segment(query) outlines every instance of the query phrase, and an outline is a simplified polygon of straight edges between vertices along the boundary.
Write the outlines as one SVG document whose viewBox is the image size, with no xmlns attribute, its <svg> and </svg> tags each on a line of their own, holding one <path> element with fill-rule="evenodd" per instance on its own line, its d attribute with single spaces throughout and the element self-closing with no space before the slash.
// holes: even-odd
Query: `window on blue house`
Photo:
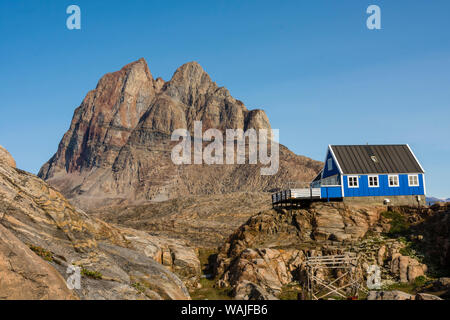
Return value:
<svg viewBox="0 0 450 320">
<path fill-rule="evenodd" d="M 376 175 L 371 175 L 373 176 L 368 176 L 368 181 L 369 187 L 379 187 L 379 183 L 378 176 Z"/>
<path fill-rule="evenodd" d="M 333 168 L 333 163 L 332 158 L 329 158 L 328 161 L 328 171 L 331 171 Z"/>
<path fill-rule="evenodd" d="M 389 183 L 389 187 L 398 187 L 399 185 L 399 179 L 398 175 L 389 175 L 388 178 Z"/>
<path fill-rule="evenodd" d="M 408 175 L 408 182 L 409 186 L 419 186 L 419 182 L 418 175 Z"/>
<path fill-rule="evenodd" d="M 358 188 L 359 186 L 358 180 L 358 176 L 348 176 L 348 187 L 351 188 Z"/>
</svg>

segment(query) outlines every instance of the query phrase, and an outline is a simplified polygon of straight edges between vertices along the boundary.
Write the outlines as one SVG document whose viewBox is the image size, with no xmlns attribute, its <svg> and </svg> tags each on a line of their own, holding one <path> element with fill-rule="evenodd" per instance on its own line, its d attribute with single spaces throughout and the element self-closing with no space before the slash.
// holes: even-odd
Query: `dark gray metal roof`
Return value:
<svg viewBox="0 0 450 320">
<path fill-rule="evenodd" d="M 424 173 L 423 169 L 415 157 L 408 145 L 332 145 L 331 148 L 344 174 L 397 173 Z"/>
</svg>

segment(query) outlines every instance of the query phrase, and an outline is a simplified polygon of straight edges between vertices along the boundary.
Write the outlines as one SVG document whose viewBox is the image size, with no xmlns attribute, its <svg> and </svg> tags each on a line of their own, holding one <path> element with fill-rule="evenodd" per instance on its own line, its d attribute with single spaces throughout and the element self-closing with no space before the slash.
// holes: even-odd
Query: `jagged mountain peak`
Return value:
<svg viewBox="0 0 450 320">
<path fill-rule="evenodd" d="M 128 64 L 124 66 L 118 71 L 108 73 L 103 76 L 100 80 L 97 86 L 97 90 L 99 87 L 101 88 L 102 83 L 106 81 L 112 82 L 116 82 L 120 83 L 127 79 L 131 75 L 143 77 L 144 75 L 148 81 L 153 81 L 153 77 L 146 61 L 144 58 L 141 58 Z"/>
<path fill-rule="evenodd" d="M 170 81 L 166 83 L 165 89 L 165 93 L 172 98 L 177 100 L 188 106 L 190 106 L 197 103 L 198 99 L 202 96 L 213 93 L 217 89 L 217 85 L 212 81 L 210 77 L 200 65 L 198 62 L 188 62 L 177 69 L 173 75 Z"/>
<path fill-rule="evenodd" d="M 207 73 L 199 63 L 195 61 L 191 61 L 184 64 L 179 67 L 174 73 L 171 80 L 172 81 L 174 82 L 179 81 L 187 82 L 192 81 L 197 81 L 203 77 L 207 77 L 210 81 L 211 80 L 208 74 Z"/>
</svg>

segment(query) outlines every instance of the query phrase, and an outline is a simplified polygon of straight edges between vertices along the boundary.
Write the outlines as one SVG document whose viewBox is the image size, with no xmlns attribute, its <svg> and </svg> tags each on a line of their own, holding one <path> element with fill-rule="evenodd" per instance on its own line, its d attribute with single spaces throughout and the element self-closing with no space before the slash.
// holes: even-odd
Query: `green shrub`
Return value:
<svg viewBox="0 0 450 320">
<path fill-rule="evenodd" d="M 28 244 L 29 248 L 39 256 L 43 258 L 45 260 L 49 262 L 53 262 L 53 253 L 41 247 L 30 244 Z"/>
<path fill-rule="evenodd" d="M 399 253 L 405 256 L 407 256 L 414 257 L 416 254 L 415 250 L 411 248 L 411 246 L 407 245 L 409 246 L 404 247 L 399 250 Z"/>
<path fill-rule="evenodd" d="M 81 275 L 97 280 L 102 279 L 103 275 L 100 272 L 96 271 L 89 270 L 83 267 L 83 266 L 79 266 L 81 267 Z"/>
<path fill-rule="evenodd" d="M 382 217 L 389 219 L 391 227 L 388 233 L 388 235 L 396 237 L 407 234 L 410 227 L 410 225 L 407 220 L 405 216 L 400 213 L 392 211 L 386 211 L 382 213 Z"/>
<path fill-rule="evenodd" d="M 138 282 L 136 282 L 132 284 L 132 288 L 133 287 L 138 291 L 142 293 L 145 293 L 146 289 L 146 287 L 142 284 Z"/>
<path fill-rule="evenodd" d="M 416 287 L 420 287 L 424 286 L 427 282 L 427 278 L 424 276 L 419 276 L 415 278 L 414 283 L 414 284 Z"/>
</svg>

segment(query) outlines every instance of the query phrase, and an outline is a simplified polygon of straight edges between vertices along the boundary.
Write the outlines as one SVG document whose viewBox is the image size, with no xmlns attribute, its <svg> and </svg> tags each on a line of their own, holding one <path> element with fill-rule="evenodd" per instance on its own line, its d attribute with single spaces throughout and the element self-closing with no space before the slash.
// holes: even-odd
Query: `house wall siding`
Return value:
<svg viewBox="0 0 450 320">
<path fill-rule="evenodd" d="M 416 195 L 423 195 L 426 193 L 424 191 L 423 174 L 418 174 L 419 182 L 419 186 L 415 187 L 410 187 L 408 184 L 408 174 L 399 174 L 399 187 L 389 187 L 387 174 L 378 174 L 379 180 L 379 187 L 370 188 L 368 184 L 368 175 L 358 175 L 359 187 L 357 188 L 348 188 L 348 175 L 343 175 L 344 191 L 344 196 L 347 197 L 388 196 Z"/>
<path fill-rule="evenodd" d="M 323 199 L 338 198 L 342 198 L 342 190 L 341 186 L 322 186 L 321 189 L 321 198 Z"/>
<path fill-rule="evenodd" d="M 330 151 L 328 149 L 322 177 L 324 178 L 335 175 L 340 173 L 338 169 L 337 165 L 332 156 Z M 329 170 L 328 165 L 328 159 L 332 159 L 332 166 L 333 166 L 331 170 Z"/>
</svg>

